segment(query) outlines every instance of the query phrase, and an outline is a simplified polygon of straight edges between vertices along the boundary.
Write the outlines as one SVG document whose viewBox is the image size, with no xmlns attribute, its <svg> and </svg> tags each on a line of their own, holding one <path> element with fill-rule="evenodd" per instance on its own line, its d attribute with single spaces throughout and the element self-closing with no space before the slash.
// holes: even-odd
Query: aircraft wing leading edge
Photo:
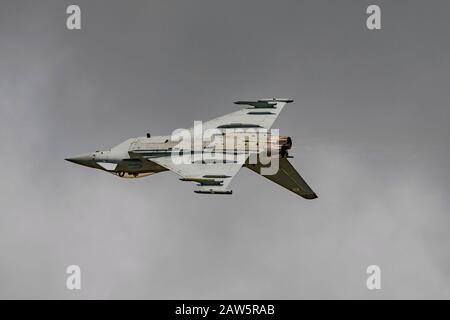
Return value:
<svg viewBox="0 0 450 320">
<path fill-rule="evenodd" d="M 220 194 L 230 194 L 233 192 L 227 188 L 233 178 L 239 171 L 246 159 L 245 157 L 244 162 L 228 163 L 198 163 L 174 164 L 170 156 L 168 157 L 161 157 L 148 159 L 166 168 L 182 177 L 180 181 L 188 181 L 197 183 L 197 188 L 193 191 L 197 193 Z"/>
<path fill-rule="evenodd" d="M 277 118 L 280 114 L 286 104 L 294 101 L 291 99 L 259 99 L 261 100 L 247 101 L 239 101 L 233 102 L 238 105 L 246 105 L 247 107 L 237 111 L 203 122 L 203 130 L 219 128 L 217 129 L 225 129 L 229 127 L 250 127 L 270 129 Z"/>
</svg>

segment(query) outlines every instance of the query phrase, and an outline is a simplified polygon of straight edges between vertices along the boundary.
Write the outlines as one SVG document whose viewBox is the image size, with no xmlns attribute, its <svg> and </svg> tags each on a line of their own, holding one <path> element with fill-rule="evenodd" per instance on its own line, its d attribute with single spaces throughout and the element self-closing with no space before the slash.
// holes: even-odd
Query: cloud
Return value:
<svg viewBox="0 0 450 320">
<path fill-rule="evenodd" d="M 316 2 L 301 5 L 294 1 L 246 3 L 228 2 L 219 8 L 201 1 L 179 10 L 167 4 L 133 2 L 125 8 L 120 1 L 101 4 L 81 1 L 83 28 L 79 34 L 64 30 L 64 3 L 48 1 L 35 4 L 35 10 L 26 10 L 14 2 L 1 4 L 10 14 L 1 19 L 0 100 L 1 167 L 0 266 L 1 298 L 334 298 L 449 298 L 448 211 L 448 125 L 448 93 L 444 89 L 449 76 L 443 72 L 448 64 L 448 47 L 429 51 L 449 22 L 440 16 L 419 26 L 394 27 L 391 20 L 376 37 L 366 32 L 360 15 L 365 8 Z M 232 100 L 267 96 L 293 97 L 297 101 L 285 109 L 276 123 L 282 133 L 293 137 L 292 162 L 320 197 L 307 202 L 244 168 L 233 182 L 234 196 L 220 197 L 194 195 L 190 184 L 181 183 L 172 173 L 162 173 L 144 179 L 127 180 L 62 161 L 67 156 L 113 146 L 131 136 L 169 134 L 174 128 L 191 126 L 194 120 L 206 120 L 235 110 Z M 78 293 L 65 289 L 66 266 L 77 263 L 82 269 L 82 290 Z M 382 269 L 382 291 L 366 290 L 366 266 L 377 263 Z M 399 24 L 405 19 L 402 4 L 384 4 Z M 278 9 L 286 14 L 280 23 L 260 24 L 248 23 L 249 16 L 270 22 Z M 408 3 L 414 12 L 424 10 L 422 3 Z M 447 12 L 437 6 L 426 10 Z"/>
</svg>

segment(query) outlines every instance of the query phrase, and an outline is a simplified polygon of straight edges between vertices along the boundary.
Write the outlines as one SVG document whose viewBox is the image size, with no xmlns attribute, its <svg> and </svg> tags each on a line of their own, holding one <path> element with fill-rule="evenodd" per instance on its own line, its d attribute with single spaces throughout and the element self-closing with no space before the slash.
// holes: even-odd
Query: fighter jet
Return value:
<svg viewBox="0 0 450 320">
<path fill-rule="evenodd" d="M 202 194 L 232 194 L 228 186 L 241 167 L 245 167 L 306 199 L 314 199 L 318 197 L 287 159 L 292 158 L 288 153 L 292 146 L 292 138 L 285 136 L 280 136 L 271 129 L 273 124 L 286 104 L 293 103 L 292 99 L 273 98 L 233 102 L 238 105 L 245 105 L 242 109 L 206 122 L 195 123 L 193 128 L 183 130 L 179 129 L 170 135 L 153 137 L 149 134 L 141 137 L 131 138 L 108 150 L 98 151 L 64 159 L 73 163 L 105 171 L 122 178 L 138 178 L 169 170 L 180 176 L 180 180 L 195 183 L 197 188 L 193 191 Z"/>
</svg>

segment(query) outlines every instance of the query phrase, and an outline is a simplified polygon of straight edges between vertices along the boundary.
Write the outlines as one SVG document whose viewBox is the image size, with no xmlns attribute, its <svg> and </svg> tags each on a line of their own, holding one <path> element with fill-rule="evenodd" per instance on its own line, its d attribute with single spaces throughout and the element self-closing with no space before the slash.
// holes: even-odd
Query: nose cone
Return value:
<svg viewBox="0 0 450 320">
<path fill-rule="evenodd" d="M 85 166 L 92 167 L 94 166 L 93 158 L 92 154 L 81 154 L 83 155 L 73 156 L 75 157 L 66 158 L 65 160 L 70 162 Z"/>
</svg>

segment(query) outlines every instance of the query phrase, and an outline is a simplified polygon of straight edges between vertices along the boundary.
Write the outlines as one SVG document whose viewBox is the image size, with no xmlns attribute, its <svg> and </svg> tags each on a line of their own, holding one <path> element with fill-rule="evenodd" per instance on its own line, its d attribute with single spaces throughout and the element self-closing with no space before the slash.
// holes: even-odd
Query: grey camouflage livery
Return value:
<svg viewBox="0 0 450 320">
<path fill-rule="evenodd" d="M 181 152 L 176 148 L 180 141 L 174 141 L 173 136 L 160 136 L 152 137 L 148 134 L 144 137 L 131 138 L 108 150 L 85 154 L 65 159 L 66 160 L 81 165 L 106 171 L 123 178 L 137 178 L 169 170 L 181 176 L 180 180 L 194 182 L 197 186 L 194 192 L 205 194 L 232 194 L 231 190 L 226 188 L 242 166 L 246 167 L 300 196 L 306 199 L 315 199 L 317 196 L 295 169 L 288 160 L 289 156 L 287 150 L 291 149 L 292 143 L 291 137 L 280 137 L 268 134 L 264 136 L 272 150 L 269 156 L 277 161 L 277 169 L 271 174 L 265 174 L 264 170 L 269 167 L 270 163 L 259 161 L 251 161 L 251 154 L 262 154 L 259 148 L 254 149 L 249 145 L 258 146 L 257 139 L 262 136 L 254 133 L 256 129 L 269 130 L 285 105 L 292 102 L 292 99 L 278 99 L 274 98 L 248 101 L 238 101 L 234 104 L 247 106 L 243 109 L 202 123 L 202 132 L 212 131 L 221 138 L 221 143 L 216 143 L 214 147 L 215 161 L 206 161 L 202 158 L 181 163 L 174 161 L 174 154 Z M 201 142 L 200 153 L 204 154 L 211 144 Z M 227 161 L 228 157 L 238 155 L 242 156 L 239 161 Z M 225 141 L 240 141 L 229 148 Z M 192 128 L 186 131 L 192 133 L 196 130 Z"/>
</svg>

